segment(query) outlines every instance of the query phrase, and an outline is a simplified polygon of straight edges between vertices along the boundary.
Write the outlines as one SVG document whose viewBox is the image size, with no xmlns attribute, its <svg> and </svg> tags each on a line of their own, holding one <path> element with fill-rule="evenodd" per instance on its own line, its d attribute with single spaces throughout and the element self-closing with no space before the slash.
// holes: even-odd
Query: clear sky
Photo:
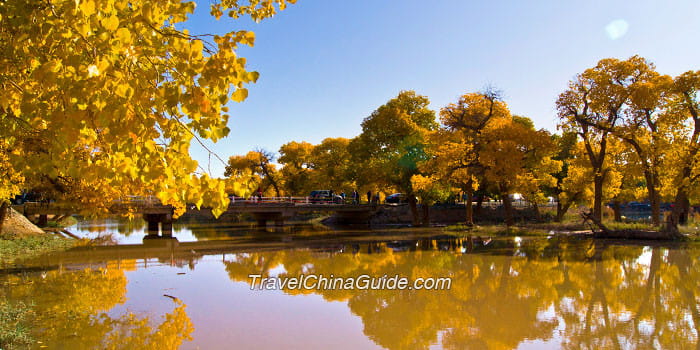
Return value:
<svg viewBox="0 0 700 350">
<path fill-rule="evenodd" d="M 248 59 L 248 69 L 260 72 L 258 83 L 249 86 L 249 98 L 242 103 L 231 103 L 230 136 L 210 147 L 225 160 L 233 154 L 244 154 L 255 148 L 277 151 L 282 144 L 292 141 L 306 141 L 317 144 L 327 137 L 354 137 L 360 133 L 362 120 L 402 90 L 413 90 L 428 97 L 434 111 L 456 100 L 462 93 L 479 91 L 488 84 L 502 90 L 512 113 L 533 118 L 536 127 L 556 131 L 555 100 L 574 76 L 606 57 L 625 58 L 638 54 L 654 62 L 661 73 L 673 75 L 700 68 L 700 0 L 554 0 L 550 1 L 394 0 L 298 0 L 297 4 L 260 23 L 223 19 L 218 22 L 208 19 L 208 1 L 200 1 L 194 17 L 185 27 L 194 33 L 219 33 L 230 30 L 253 30 L 256 34 L 256 47 L 239 49 L 239 54 Z M 192 156 L 206 169 L 208 156 L 200 146 L 192 145 Z M 224 165 L 212 159 L 212 176 L 222 176 Z"/>
</svg>

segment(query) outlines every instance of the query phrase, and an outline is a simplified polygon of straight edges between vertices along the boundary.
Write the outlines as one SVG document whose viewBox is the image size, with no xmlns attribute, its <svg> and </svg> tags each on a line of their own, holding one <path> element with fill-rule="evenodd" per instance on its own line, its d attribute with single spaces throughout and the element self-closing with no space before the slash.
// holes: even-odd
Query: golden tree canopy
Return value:
<svg viewBox="0 0 700 350">
<path fill-rule="evenodd" d="M 252 32 L 234 31 L 219 35 L 191 35 L 184 27 L 197 4 L 180 0 L 157 1 L 131 0 L 96 1 L 92 0 L 28 0 L 1 2 L 0 7 L 0 133 L 1 169 L 9 173 L 21 174 L 29 181 L 62 181 L 87 190 L 82 194 L 109 200 L 125 194 L 155 194 L 166 204 L 173 204 L 181 211 L 185 203 L 203 199 L 219 212 L 228 204 L 223 183 L 203 175 L 195 176 L 199 164 L 188 155 L 192 139 L 217 141 L 229 133 L 227 107 L 229 101 L 243 101 L 247 96 L 245 85 L 256 81 L 259 73 L 246 71 L 245 60 L 234 52 L 239 45 L 253 45 L 255 37 Z M 212 4 L 211 13 L 217 18 L 225 12 L 231 17 L 249 15 L 256 21 L 270 16 L 295 0 L 240 1 L 225 0 Z M 4 177 L 0 181 L 0 193 L 5 197 L 18 189 L 17 176 Z"/>
</svg>

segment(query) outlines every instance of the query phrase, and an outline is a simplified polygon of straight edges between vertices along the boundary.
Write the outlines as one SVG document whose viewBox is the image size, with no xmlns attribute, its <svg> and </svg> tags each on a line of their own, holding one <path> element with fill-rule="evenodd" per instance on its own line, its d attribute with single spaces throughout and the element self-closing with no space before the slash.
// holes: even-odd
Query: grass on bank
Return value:
<svg viewBox="0 0 700 350">
<path fill-rule="evenodd" d="M 29 348 L 33 341 L 30 333 L 30 329 L 27 325 L 29 322 L 29 318 L 32 313 L 32 307 L 21 302 L 12 303 L 0 300 L 0 349 L 6 350 L 17 349 L 22 349 Z"/>
<path fill-rule="evenodd" d="M 565 216 L 561 222 L 550 221 L 542 222 L 533 222 L 521 221 L 509 228 L 501 223 L 487 223 L 475 225 L 471 227 L 463 224 L 459 224 L 447 226 L 445 230 L 454 231 L 467 231 L 476 235 L 509 236 L 545 236 L 551 234 L 552 231 L 557 232 L 565 232 L 586 231 L 590 230 L 590 224 L 584 224 L 580 214 L 574 210 L 570 210 Z M 603 222 L 609 230 L 659 230 L 659 227 L 655 227 L 649 221 L 625 219 L 621 222 L 615 222 L 612 210 L 605 208 L 603 215 Z M 688 224 L 679 227 L 680 232 L 685 235 L 690 239 L 696 241 L 700 241 L 700 213 L 694 213 L 688 217 Z M 549 214 L 552 218 L 554 213 L 548 213 L 544 211 L 543 216 Z"/>
<path fill-rule="evenodd" d="M 35 235 L 18 238 L 14 238 L 0 237 L 0 263 L 7 263 L 19 258 L 31 258 L 49 252 L 68 249 L 76 245 L 79 241 L 73 239 L 69 239 L 49 234 Z"/>
<path fill-rule="evenodd" d="M 514 226 L 508 227 L 502 224 L 489 224 L 468 226 L 464 224 L 456 224 L 445 227 L 445 230 L 450 231 L 455 231 L 468 232 L 473 235 L 492 236 L 546 236 L 550 234 L 548 230 L 540 228 L 521 226 Z"/>
<path fill-rule="evenodd" d="M 78 223 L 78 221 L 75 217 L 71 216 L 67 216 L 62 218 L 57 221 L 49 220 L 47 223 L 47 227 L 58 228 L 63 228 L 67 227 L 72 226 Z"/>
</svg>

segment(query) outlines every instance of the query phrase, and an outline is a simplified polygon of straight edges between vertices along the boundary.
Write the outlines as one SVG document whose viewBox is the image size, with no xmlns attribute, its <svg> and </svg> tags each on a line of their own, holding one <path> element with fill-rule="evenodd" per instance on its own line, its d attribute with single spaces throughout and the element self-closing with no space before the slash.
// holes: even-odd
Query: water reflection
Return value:
<svg viewBox="0 0 700 350">
<path fill-rule="evenodd" d="M 36 331 L 37 338 L 58 348 L 117 348 L 174 348 L 184 345 L 212 344 L 207 338 L 216 336 L 207 329 L 218 325 L 192 322 L 179 300 L 161 317 L 128 312 L 114 313 L 114 307 L 123 303 L 127 290 L 138 291 L 125 275 L 131 270 L 162 270 L 183 267 L 180 295 L 194 294 L 185 300 L 194 313 L 208 313 L 227 302 L 227 293 L 201 294 L 201 285 L 186 283 L 188 277 L 201 282 L 199 264 L 216 264 L 224 269 L 227 277 L 207 278 L 205 290 L 233 290 L 257 297 L 274 292 L 247 289 L 250 274 L 285 277 L 314 274 L 327 276 L 398 275 L 411 278 L 452 277 L 451 289 L 438 291 L 412 290 L 321 290 L 285 289 L 285 303 L 303 303 L 300 294 L 321 296 L 325 300 L 345 303 L 354 316 L 361 318 L 363 335 L 377 345 L 389 349 L 424 349 L 436 344 L 449 349 L 512 349 L 528 344 L 552 348 L 578 349 L 669 348 L 698 348 L 700 250 L 697 245 L 661 246 L 630 245 L 572 237 L 525 239 L 489 239 L 477 237 L 456 237 L 433 233 L 385 232 L 369 238 L 369 232 L 322 234 L 316 232 L 250 235 L 224 240 L 207 230 L 208 242 L 160 242 L 154 245 L 101 247 L 44 257 L 24 265 L 51 267 L 50 271 L 1 275 L 3 298 L 34 303 L 41 329 Z M 217 313 L 217 324 L 238 324 L 248 322 L 235 312 Z M 292 325 L 301 315 L 280 310 L 274 316 Z M 313 333 L 323 333 L 334 325 L 320 322 Z M 69 272 L 64 268 L 90 265 L 97 268 Z M 162 279 L 148 278 L 157 290 Z M 241 344 L 251 344 L 255 341 L 239 339 Z M 270 337 L 284 330 L 269 330 Z M 215 343 L 224 349 L 229 344 Z"/>
<path fill-rule="evenodd" d="M 259 238 L 266 233 L 273 234 L 282 234 L 298 236 L 307 236 L 328 233 L 328 229 L 322 225 L 311 225 L 307 223 L 290 224 L 283 226 L 275 226 L 259 228 L 254 223 L 229 223 L 220 221 L 186 222 L 175 221 L 172 226 L 172 234 L 181 242 L 193 242 L 207 240 L 218 240 L 239 237 L 246 237 L 255 236 Z M 66 229 L 80 237 L 94 240 L 109 241 L 120 244 L 140 244 L 148 234 L 146 222 L 141 218 L 128 219 L 124 218 L 105 218 L 82 221 Z"/>
<path fill-rule="evenodd" d="M 125 301 L 127 282 L 124 271 L 135 267 L 135 263 L 124 262 L 120 268 L 111 265 L 104 268 L 75 271 L 65 271 L 57 270 L 38 273 L 0 276 L 0 282 L 3 287 L 0 297 L 13 303 L 20 302 L 30 305 L 35 317 L 33 321 L 35 338 L 39 340 L 38 345 L 54 349 L 177 349 L 184 340 L 189 340 L 193 327 L 185 310 L 187 306 L 179 300 L 174 300 L 174 308 L 159 320 L 128 312 L 116 317 L 109 314 L 109 310 Z"/>
<path fill-rule="evenodd" d="M 352 312 L 362 318 L 366 335 L 381 346 L 392 349 L 426 348 L 440 339 L 443 347 L 458 349 L 470 348 L 513 349 L 526 340 L 541 340 L 555 347 L 576 349 L 623 348 L 694 348 L 698 346 L 698 252 L 696 248 L 674 249 L 611 245 L 601 242 L 555 239 L 526 241 L 519 245 L 511 241 L 494 241 L 492 248 L 477 250 L 488 254 L 463 253 L 472 243 L 465 239 L 441 239 L 340 246 L 325 250 L 283 251 L 238 254 L 224 264 L 233 281 L 248 281 L 248 275 L 258 273 L 283 276 L 310 274 L 354 276 L 365 274 L 376 276 L 397 274 L 413 278 L 422 277 L 451 276 L 454 281 L 449 291 L 394 291 L 360 290 L 310 291 L 288 290 L 287 293 L 320 293 L 326 300 L 346 300 Z"/>
</svg>

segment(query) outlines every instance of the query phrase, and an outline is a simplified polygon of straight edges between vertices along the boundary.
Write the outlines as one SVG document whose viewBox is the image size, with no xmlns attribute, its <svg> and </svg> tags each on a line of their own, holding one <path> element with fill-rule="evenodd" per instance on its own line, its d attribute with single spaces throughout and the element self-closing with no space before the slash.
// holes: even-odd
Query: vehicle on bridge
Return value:
<svg viewBox="0 0 700 350">
<path fill-rule="evenodd" d="M 388 204 L 393 204 L 408 203 L 408 197 L 406 194 L 402 193 L 395 193 L 386 197 L 384 202 Z"/>
<path fill-rule="evenodd" d="M 13 198 L 10 200 L 11 204 L 16 205 L 21 205 L 27 202 L 40 202 L 44 200 L 43 195 L 40 193 L 33 191 L 23 191 L 21 194 L 17 195 Z"/>
<path fill-rule="evenodd" d="M 335 203 L 340 204 L 344 202 L 343 198 L 340 195 L 334 194 L 332 190 L 313 190 L 309 196 L 309 200 L 313 203 Z"/>
</svg>

